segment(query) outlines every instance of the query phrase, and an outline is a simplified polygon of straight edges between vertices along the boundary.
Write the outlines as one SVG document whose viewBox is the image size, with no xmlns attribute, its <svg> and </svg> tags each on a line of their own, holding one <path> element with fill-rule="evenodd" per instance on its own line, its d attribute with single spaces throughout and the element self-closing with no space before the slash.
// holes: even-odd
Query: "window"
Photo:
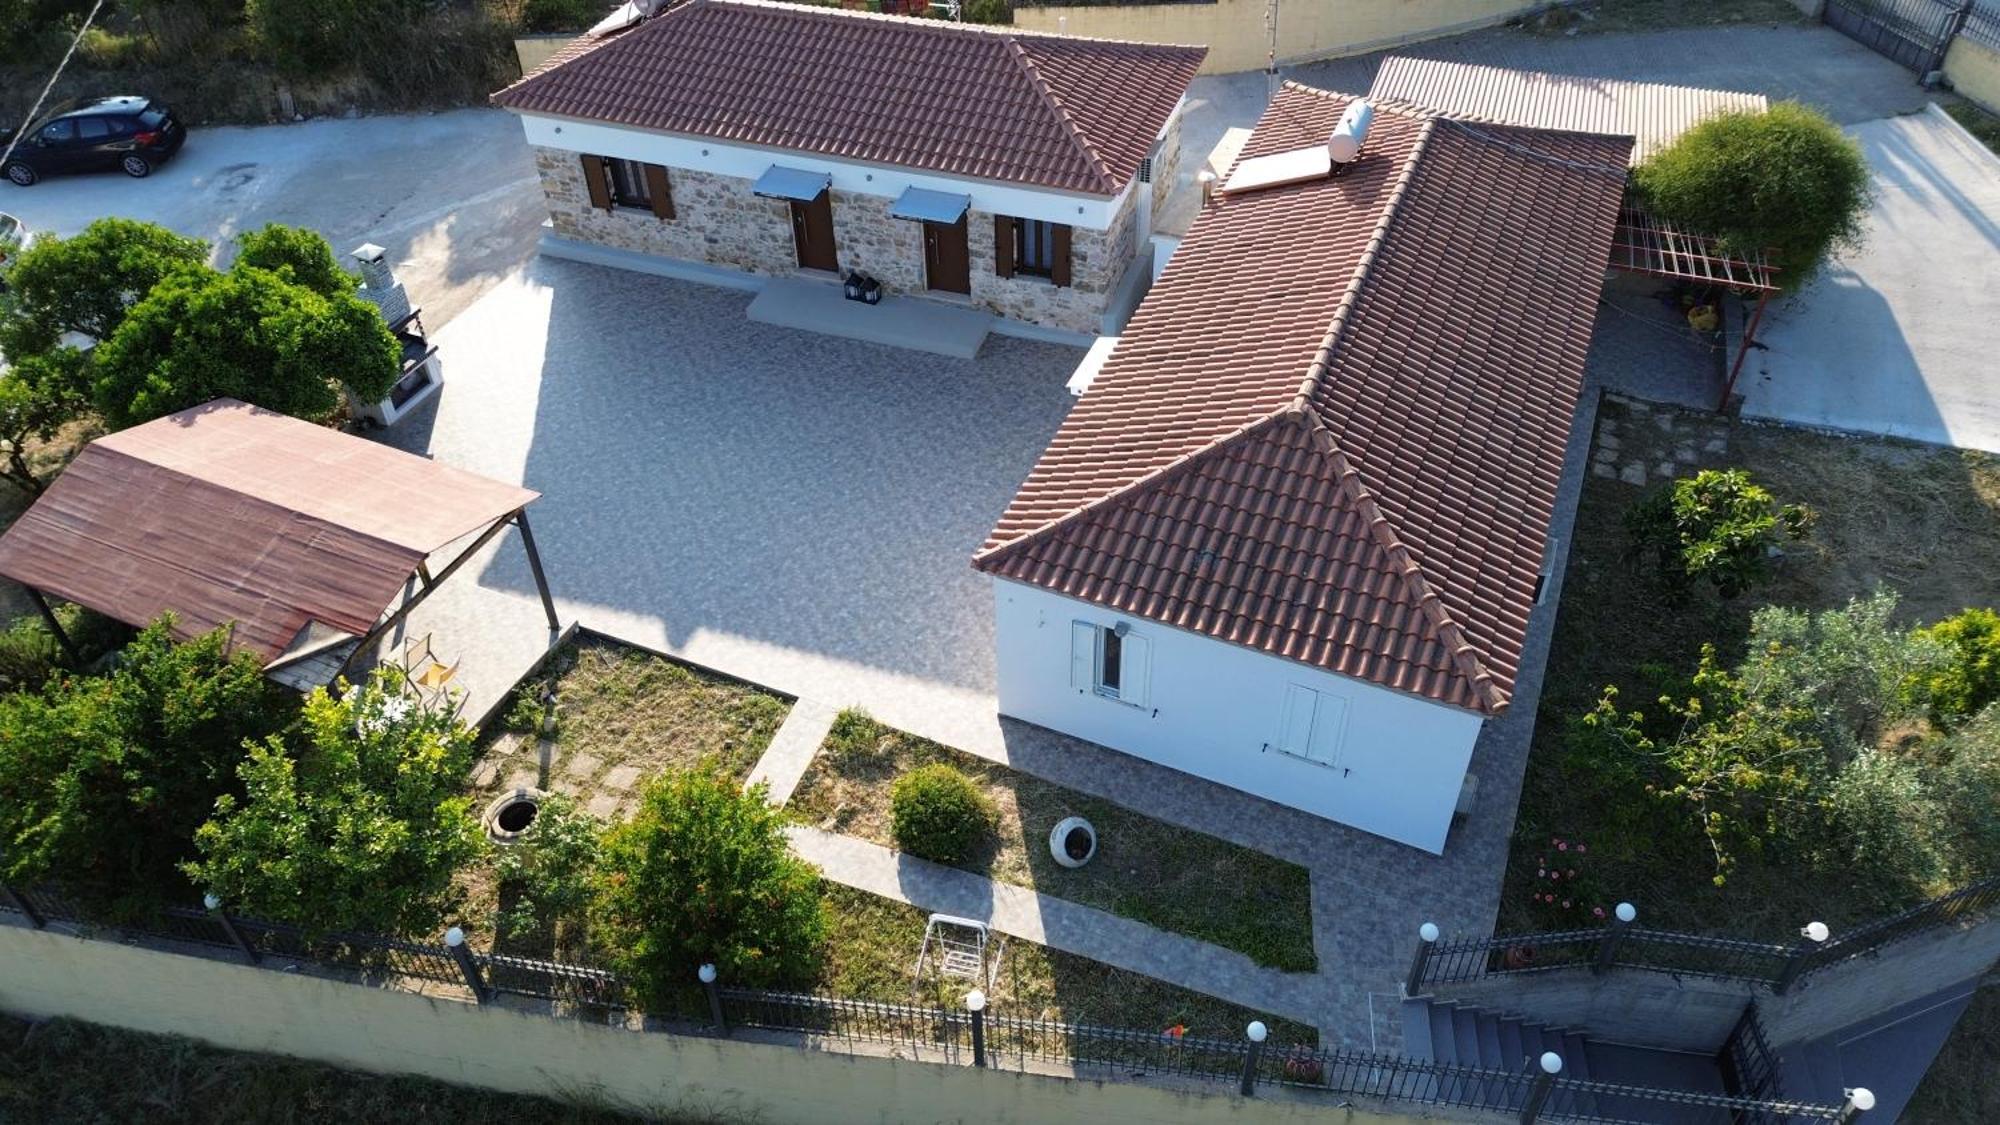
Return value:
<svg viewBox="0 0 2000 1125">
<path fill-rule="evenodd" d="M 77 119 L 79 138 L 85 141 L 103 141 L 114 135 L 109 120 L 103 117 L 93 116 Z"/>
<path fill-rule="evenodd" d="M 1072 622 L 1071 680 L 1074 687 L 1110 699 L 1141 707 L 1147 706 L 1150 680 L 1150 640 L 1131 631 L 1127 625 L 1101 625 L 1090 622 Z"/>
<path fill-rule="evenodd" d="M 1275 748 L 1285 753 L 1328 766 L 1336 765 L 1344 728 L 1347 701 L 1331 694 L 1294 684 L 1287 686 Z"/>
<path fill-rule="evenodd" d="M 1016 272 L 1051 278 L 1054 271 L 1054 229 L 1058 224 L 1038 220 L 1022 219 L 1017 224 Z"/>
<path fill-rule="evenodd" d="M 1059 287 L 1071 285 L 1071 227 L 1062 223 L 995 215 L 995 271 L 998 276 L 1011 278 L 1021 274 L 1045 277 Z"/>
<path fill-rule="evenodd" d="M 625 159 L 607 159 L 606 164 L 610 178 L 612 201 L 617 206 L 651 210 L 651 202 L 644 167 L 638 162 Z"/>
<path fill-rule="evenodd" d="M 74 139 L 76 135 L 75 119 L 65 119 L 52 122 L 45 126 L 37 136 L 41 143 L 65 143 Z"/>
<path fill-rule="evenodd" d="M 662 166 L 626 159 L 584 154 L 581 158 L 589 200 L 592 207 L 609 211 L 618 208 L 647 210 L 662 220 L 675 218 L 667 170 Z"/>
</svg>

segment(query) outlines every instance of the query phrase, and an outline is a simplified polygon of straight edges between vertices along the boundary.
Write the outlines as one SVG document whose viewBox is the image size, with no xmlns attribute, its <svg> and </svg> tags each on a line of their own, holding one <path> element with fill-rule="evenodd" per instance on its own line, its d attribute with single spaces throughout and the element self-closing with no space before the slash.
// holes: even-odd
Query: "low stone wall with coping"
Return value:
<svg viewBox="0 0 2000 1125">
<path fill-rule="evenodd" d="M 974 208 L 968 214 L 971 296 L 929 293 L 925 286 L 921 223 L 891 217 L 889 198 L 835 190 L 831 198 L 836 245 L 842 269 L 858 269 L 880 280 L 889 293 L 963 300 L 1010 319 L 1070 331 L 1097 334 L 1112 296 L 1139 248 L 1135 192 L 1129 193 L 1108 231 L 1072 228 L 1072 285 L 1061 287 L 1033 276 L 1000 277 L 995 273 L 994 214 Z M 578 153 L 538 146 L 534 154 L 555 233 L 561 237 L 622 249 L 727 267 L 765 276 L 788 276 L 798 271 L 788 204 L 754 195 L 751 180 L 682 168 L 669 168 L 676 218 L 664 221 L 645 209 L 615 208 L 609 211 L 591 206 Z M 1154 184 L 1155 198 L 1162 201 L 1168 185 Z M 1158 167 L 1171 168 L 1172 155 L 1164 151 Z M 1178 129 L 1168 138 L 1178 150 Z"/>
</svg>

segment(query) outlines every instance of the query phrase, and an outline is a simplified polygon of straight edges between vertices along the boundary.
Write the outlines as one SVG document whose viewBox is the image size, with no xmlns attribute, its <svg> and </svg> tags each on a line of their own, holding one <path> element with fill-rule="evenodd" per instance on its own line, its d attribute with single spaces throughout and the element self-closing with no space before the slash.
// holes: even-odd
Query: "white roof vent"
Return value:
<svg viewBox="0 0 2000 1125">
<path fill-rule="evenodd" d="M 1358 156 L 1366 138 L 1373 116 L 1372 106 L 1364 98 L 1355 98 L 1347 107 L 1327 142 L 1326 149 L 1332 163 L 1343 165 L 1353 162 Z"/>
</svg>

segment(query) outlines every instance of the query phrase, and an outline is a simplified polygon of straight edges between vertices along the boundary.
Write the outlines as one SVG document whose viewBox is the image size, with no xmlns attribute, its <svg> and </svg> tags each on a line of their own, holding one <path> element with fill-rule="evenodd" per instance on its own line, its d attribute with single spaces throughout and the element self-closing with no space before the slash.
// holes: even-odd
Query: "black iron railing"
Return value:
<svg viewBox="0 0 2000 1125">
<path fill-rule="evenodd" d="M 1663 1107 L 1709 1108 L 1756 1125 L 1789 1125 L 1842 1120 L 1842 1107 L 1626 1086 L 1579 1080 L 1538 1070 L 1516 1073 L 1370 1053 L 1300 1047 L 1268 1048 L 1260 1041 L 1211 1039 L 1012 1017 L 1001 1014 L 721 986 L 710 978 L 689 982 L 686 997 L 653 998 L 647 1009 L 656 1016 L 681 1018 L 664 1026 L 670 1032 L 724 1034 L 736 1026 L 906 1047 L 917 1057 L 945 1063 L 1022 1069 L 1055 1067 L 1118 1081 L 1165 1075 L 1235 1085 L 1245 1094 L 1267 1084 L 1387 1102 L 1505 1112 L 1526 1120 L 1583 1120 L 1618 1123 L 1659 1120 Z M 298 927 L 230 915 L 221 909 L 169 908 L 141 921 L 100 928 L 58 893 L 0 889 L 0 920 L 70 927 L 83 936 L 146 937 L 168 952 L 196 945 L 278 969 L 312 962 L 365 981 L 415 981 L 458 986 L 483 1003 L 501 994 L 547 1000 L 573 1013 L 637 1008 L 634 990 L 609 971 L 468 949 L 456 932 L 439 944 L 352 933 L 313 934 Z M 1488 965 L 1499 944 L 1463 943 L 1438 955 L 1437 966 Z M 1556 944 L 1586 961 L 1600 933 L 1577 930 Z"/>
<path fill-rule="evenodd" d="M 1613 922 L 1600 929 L 1500 935 L 1486 938 L 1420 941 L 1406 986 L 1413 995 L 1432 985 L 1469 981 L 1491 976 L 1589 968 L 1628 968 L 1748 982 L 1783 992 L 1809 975 L 1927 931 L 1984 921 L 2000 903 L 2000 877 L 1995 877 L 1823 941 L 1803 940 L 1787 944 L 1654 930 Z"/>
</svg>

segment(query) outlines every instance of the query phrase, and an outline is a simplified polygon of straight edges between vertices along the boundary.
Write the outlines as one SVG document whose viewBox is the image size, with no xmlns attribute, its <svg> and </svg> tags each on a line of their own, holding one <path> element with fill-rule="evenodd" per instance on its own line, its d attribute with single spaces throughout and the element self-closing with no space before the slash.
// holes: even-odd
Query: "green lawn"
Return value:
<svg viewBox="0 0 2000 1125">
<path fill-rule="evenodd" d="M 1628 898 L 1640 907 L 1642 921 L 1657 927 L 1789 940 L 1808 919 L 1840 927 L 1884 914 L 1948 888 L 1874 886 L 1836 863 L 1813 869 L 1779 855 L 1744 855 L 1726 887 L 1712 886 L 1713 857 L 1681 807 L 1610 789 L 1565 765 L 1564 733 L 1574 717 L 1589 710 L 1606 684 L 1618 684 L 1625 707 L 1644 707 L 1660 693 L 1652 668 L 1683 674 L 1693 669 L 1703 642 L 1714 642 L 1727 665 L 1740 659 L 1751 611 L 1766 604 L 1828 609 L 1884 583 L 1902 592 L 1901 617 L 1928 622 L 1970 606 L 2000 604 L 2000 464 L 1983 454 L 1894 441 L 1849 439 L 1782 426 L 1727 424 L 1727 450 L 1700 454 L 1702 467 L 1745 466 L 1782 501 L 1810 504 L 1820 516 L 1810 543 L 1787 558 L 1776 580 L 1730 603 L 1699 593 L 1683 603 L 1667 599 L 1627 561 L 1623 514 L 1645 491 L 1616 479 L 1590 475 L 1582 493 L 1502 903 L 1501 931 L 1535 931 L 1551 924 L 1527 906 L 1541 859 L 1580 869 L 1585 891 L 1594 886 L 1605 904 Z M 1673 440 L 1647 452 L 1638 449 L 1666 407 L 1639 417 L 1612 400 L 1601 416 L 1621 422 L 1625 457 L 1649 463 L 1672 459 Z M 1586 857 L 1553 851 L 1556 838 L 1587 843 Z"/>
<path fill-rule="evenodd" d="M 1252 1019 L 1264 1019 L 1277 1046 L 1318 1043 L 1314 1029 L 1252 1011 L 1154 979 L 1010 937 L 1000 955 L 997 978 L 988 990 L 993 1014 L 1151 1032 L 1179 1025 L 1194 1037 L 1229 1039 L 1239 1037 Z M 928 972 L 920 985 L 913 972 L 922 946 L 927 914 L 914 907 L 843 886 L 829 885 L 826 896 L 832 923 L 826 969 L 817 987 L 830 995 L 884 1002 L 959 1007 L 973 983 L 960 979 L 940 980 Z"/>
<path fill-rule="evenodd" d="M 1306 972 L 1314 969 L 1309 874 L 1304 868 L 1196 831 L 1172 825 L 882 725 L 856 712 L 843 714 L 788 806 L 804 821 L 892 847 L 889 788 L 896 777 L 918 765 L 942 761 L 968 774 L 993 800 L 1000 820 L 987 850 L 965 866 L 998 879 L 1240 951 L 1265 965 Z M 1052 859 L 1046 843 L 1054 824 L 1073 814 L 1089 819 L 1099 835 L 1100 854 L 1082 869 L 1065 869 Z"/>
</svg>

